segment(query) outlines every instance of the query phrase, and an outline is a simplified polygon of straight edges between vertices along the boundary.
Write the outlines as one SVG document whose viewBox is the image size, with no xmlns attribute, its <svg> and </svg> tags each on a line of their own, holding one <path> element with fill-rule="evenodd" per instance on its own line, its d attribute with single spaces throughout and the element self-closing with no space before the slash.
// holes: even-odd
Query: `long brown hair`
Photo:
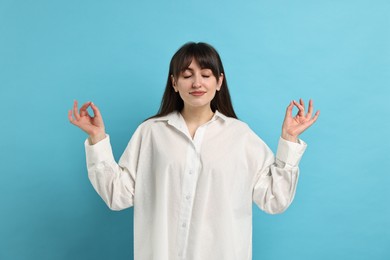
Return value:
<svg viewBox="0 0 390 260">
<path fill-rule="evenodd" d="M 184 108 L 184 103 L 178 92 L 175 92 L 172 83 L 171 78 L 172 74 L 176 78 L 187 69 L 193 60 L 197 61 L 201 68 L 206 68 L 211 70 L 214 76 L 218 79 L 222 72 L 224 76 L 221 88 L 220 90 L 216 92 L 215 96 L 209 105 L 214 113 L 216 110 L 229 117 L 237 118 L 233 108 L 228 88 L 226 77 L 220 56 L 213 46 L 202 42 L 197 43 L 193 42 L 189 42 L 182 46 L 173 56 L 170 63 L 169 71 L 165 89 L 159 110 L 157 114 L 151 117 L 152 118 L 164 116 L 174 111 L 180 111 Z"/>
</svg>

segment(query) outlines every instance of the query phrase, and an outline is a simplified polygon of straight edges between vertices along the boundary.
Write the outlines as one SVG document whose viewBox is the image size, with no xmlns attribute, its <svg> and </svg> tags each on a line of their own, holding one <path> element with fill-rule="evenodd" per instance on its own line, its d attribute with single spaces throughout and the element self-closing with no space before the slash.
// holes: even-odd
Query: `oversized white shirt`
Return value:
<svg viewBox="0 0 390 260">
<path fill-rule="evenodd" d="M 88 174 L 92 185 L 109 207 L 114 210 L 119 210 L 134 206 L 134 260 L 252 260 L 252 200 L 264 211 L 273 214 L 283 212 L 292 202 L 295 192 L 299 173 L 298 164 L 306 146 L 305 142 L 293 143 L 280 138 L 276 158 L 264 142 L 244 122 L 225 116 L 217 111 L 209 122 L 197 128 L 194 138 L 191 138 L 184 120 L 180 113 L 174 112 L 166 116 L 147 120 L 138 127 L 118 163 L 115 162 L 108 136 L 94 146 L 85 141 Z"/>
</svg>

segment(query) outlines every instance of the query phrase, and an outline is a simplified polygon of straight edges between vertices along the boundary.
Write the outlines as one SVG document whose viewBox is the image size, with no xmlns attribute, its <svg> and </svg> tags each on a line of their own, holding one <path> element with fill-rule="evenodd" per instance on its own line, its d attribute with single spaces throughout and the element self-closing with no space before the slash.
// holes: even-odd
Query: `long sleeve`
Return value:
<svg viewBox="0 0 390 260">
<path fill-rule="evenodd" d="M 280 138 L 275 159 L 271 151 L 265 159 L 264 167 L 259 170 L 255 183 L 253 191 L 253 201 L 264 211 L 271 214 L 281 213 L 286 210 L 291 203 L 294 197 L 298 180 L 299 172 L 298 164 L 307 146 L 301 139 L 298 143 L 290 142 Z"/>
<path fill-rule="evenodd" d="M 138 150 L 137 149 L 138 135 L 135 134 L 126 149 L 119 162 L 119 164 L 115 161 L 110 143 L 110 139 L 108 135 L 101 141 L 91 146 L 87 139 L 85 142 L 85 146 L 88 176 L 94 188 L 111 210 L 121 210 L 133 206 L 134 193 L 135 187 L 135 180 Z"/>
</svg>

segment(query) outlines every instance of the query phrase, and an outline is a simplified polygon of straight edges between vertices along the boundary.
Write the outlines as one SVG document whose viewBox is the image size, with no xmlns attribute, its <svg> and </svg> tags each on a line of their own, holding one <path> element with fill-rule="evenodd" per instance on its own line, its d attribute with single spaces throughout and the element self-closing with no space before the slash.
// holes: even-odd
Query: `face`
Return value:
<svg viewBox="0 0 390 260">
<path fill-rule="evenodd" d="M 180 96 L 184 102 L 184 107 L 200 108 L 203 107 L 210 107 L 210 103 L 215 96 L 216 92 L 220 90 L 223 80 L 223 75 L 222 73 L 218 79 L 213 75 L 212 70 L 204 68 L 202 69 L 194 59 L 187 69 L 183 73 L 182 71 L 178 77 L 179 78 L 171 77 L 174 90 L 180 94 Z"/>
</svg>

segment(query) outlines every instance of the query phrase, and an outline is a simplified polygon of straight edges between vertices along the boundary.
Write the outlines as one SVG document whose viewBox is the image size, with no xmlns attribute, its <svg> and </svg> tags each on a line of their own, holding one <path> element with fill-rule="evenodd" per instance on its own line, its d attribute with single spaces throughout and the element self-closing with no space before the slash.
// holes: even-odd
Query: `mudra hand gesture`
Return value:
<svg viewBox="0 0 390 260">
<path fill-rule="evenodd" d="M 82 105 L 78 112 L 78 103 L 75 99 L 73 109 L 68 111 L 68 117 L 70 122 L 81 129 L 89 135 L 89 143 L 94 144 L 105 138 L 106 135 L 104 126 L 103 119 L 97 106 L 95 106 L 92 102 L 88 102 Z M 94 116 L 89 115 L 87 110 L 89 106 L 93 109 Z"/>
<path fill-rule="evenodd" d="M 94 144 L 105 138 L 106 134 L 103 119 L 97 106 L 90 102 L 88 102 L 82 105 L 78 112 L 78 103 L 75 99 L 72 111 L 69 109 L 68 116 L 69 120 L 72 124 L 77 126 L 89 135 L 89 140 L 91 144 Z M 292 101 L 286 109 L 286 113 L 282 127 L 282 138 L 292 142 L 297 142 L 298 136 L 313 124 L 317 119 L 319 115 L 319 111 L 318 110 L 312 118 L 313 110 L 313 103 L 311 99 L 309 103 L 308 113 L 305 113 L 305 106 L 303 100 L 300 98 L 300 102 Z M 294 118 L 292 115 L 292 111 L 294 106 L 298 107 L 298 112 Z M 89 115 L 87 110 L 89 106 L 93 109 L 94 116 Z"/>
<path fill-rule="evenodd" d="M 301 98 L 299 103 L 294 100 L 289 105 L 286 110 L 286 113 L 282 128 L 282 138 L 289 141 L 293 142 L 297 142 L 298 136 L 302 133 L 314 123 L 317 119 L 320 113 L 318 110 L 313 117 L 313 101 L 309 99 L 309 105 L 307 114 L 305 111 L 305 107 L 304 103 Z M 292 111 L 295 105 L 298 109 L 298 113 L 293 118 Z"/>
</svg>

